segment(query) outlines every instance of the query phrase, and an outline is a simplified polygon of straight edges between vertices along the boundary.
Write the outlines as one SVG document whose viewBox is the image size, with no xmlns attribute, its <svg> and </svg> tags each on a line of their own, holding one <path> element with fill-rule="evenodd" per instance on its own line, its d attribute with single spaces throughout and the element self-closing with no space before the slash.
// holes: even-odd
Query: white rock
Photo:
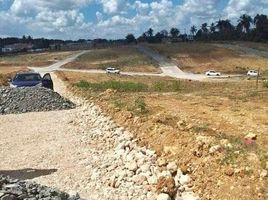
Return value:
<svg viewBox="0 0 268 200">
<path fill-rule="evenodd" d="M 213 146 L 209 149 L 209 153 L 211 154 L 215 154 L 214 153 L 221 150 L 221 146 L 219 145 L 215 145 Z"/>
<path fill-rule="evenodd" d="M 171 175 L 170 171 L 162 171 L 161 173 L 157 174 L 158 178 L 160 178 L 162 176 L 167 177 L 165 176 L 169 176 L 172 177 L 172 173 Z"/>
<path fill-rule="evenodd" d="M 176 163 L 174 162 L 170 162 L 169 164 L 168 162 L 167 169 L 168 170 L 172 173 L 172 174 L 176 172 L 178 168 Z"/>
<path fill-rule="evenodd" d="M 146 172 L 150 171 L 150 166 L 147 162 L 147 164 L 145 164 L 141 166 L 140 167 L 140 168 L 142 172 Z"/>
<path fill-rule="evenodd" d="M 183 192 L 182 195 L 182 200 L 199 200 L 199 198 L 192 192 Z"/>
<path fill-rule="evenodd" d="M 187 175 L 181 175 L 179 179 L 179 181 L 181 185 L 185 185 L 189 183 L 191 180 L 190 176 L 186 174 Z"/>
<path fill-rule="evenodd" d="M 153 175 L 153 176 L 148 177 L 148 183 L 151 185 L 156 185 L 157 183 L 157 177 Z"/>
<path fill-rule="evenodd" d="M 126 165 L 127 169 L 131 170 L 129 171 L 134 171 L 135 172 L 138 168 L 137 163 L 134 161 L 131 162 Z"/>
<path fill-rule="evenodd" d="M 162 193 L 161 193 L 157 196 L 157 200 L 171 200 L 171 199 L 168 194 Z"/>
<path fill-rule="evenodd" d="M 262 170 L 260 174 L 260 177 L 263 178 L 267 177 L 268 175 L 268 171 L 266 170 Z"/>
</svg>

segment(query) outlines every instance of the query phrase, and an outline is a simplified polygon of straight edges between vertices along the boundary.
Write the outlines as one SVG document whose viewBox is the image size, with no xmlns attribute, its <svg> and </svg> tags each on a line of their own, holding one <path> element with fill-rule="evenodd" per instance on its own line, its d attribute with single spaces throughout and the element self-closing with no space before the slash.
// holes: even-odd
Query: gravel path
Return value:
<svg viewBox="0 0 268 200">
<path fill-rule="evenodd" d="M 80 99 L 71 97 L 66 90 L 63 83 L 58 79 L 54 77 L 55 90 L 70 98 L 78 107 L 71 110 L 21 114 L 17 115 L 8 115 L 0 116 L 0 133 L 1 137 L 0 144 L 0 174 L 12 175 L 14 178 L 27 179 L 32 179 L 38 183 L 59 189 L 66 192 L 75 191 L 79 193 L 82 198 L 93 200 L 120 199 L 124 200 L 129 199 L 157 199 L 152 187 L 160 176 L 169 177 L 175 183 L 167 190 L 163 185 L 163 191 L 160 187 L 159 192 L 164 192 L 184 200 L 188 199 L 197 200 L 189 187 L 187 186 L 190 181 L 189 175 L 183 175 L 175 164 L 171 163 L 169 169 L 160 168 L 157 161 L 157 157 L 153 151 L 137 146 L 136 142 L 130 133 L 119 127 L 108 117 L 104 116 L 99 108 L 90 103 L 84 102 Z M 158 199 L 170 199 L 166 194 L 161 194 Z M 171 176 L 176 173 L 176 177 Z"/>
</svg>

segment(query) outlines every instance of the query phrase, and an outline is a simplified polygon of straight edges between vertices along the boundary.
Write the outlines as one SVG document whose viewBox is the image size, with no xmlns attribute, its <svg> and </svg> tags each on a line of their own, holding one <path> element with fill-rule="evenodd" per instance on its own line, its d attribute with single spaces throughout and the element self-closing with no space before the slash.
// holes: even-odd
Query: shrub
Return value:
<svg viewBox="0 0 268 200">
<path fill-rule="evenodd" d="M 264 81 L 263 83 L 263 87 L 264 87 L 268 88 L 268 81 Z"/>
<path fill-rule="evenodd" d="M 138 99 L 135 100 L 135 107 L 140 111 L 143 113 L 147 111 L 146 106 L 146 105 L 143 99 L 138 98 Z"/>
</svg>

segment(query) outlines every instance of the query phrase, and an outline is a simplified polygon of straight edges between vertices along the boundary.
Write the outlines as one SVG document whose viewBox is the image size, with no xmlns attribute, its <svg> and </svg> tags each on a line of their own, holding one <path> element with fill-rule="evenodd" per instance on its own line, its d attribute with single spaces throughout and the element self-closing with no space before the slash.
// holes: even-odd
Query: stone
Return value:
<svg viewBox="0 0 268 200">
<path fill-rule="evenodd" d="M 159 178 L 157 184 L 156 189 L 157 193 L 165 193 L 169 195 L 171 197 L 173 197 L 176 193 L 176 187 L 174 179 L 171 177 L 165 177 L 163 176 Z"/>
<path fill-rule="evenodd" d="M 157 161 L 159 167 L 165 166 L 167 163 L 166 159 L 165 158 L 161 158 L 161 156 Z"/>
<path fill-rule="evenodd" d="M 173 173 L 177 172 L 177 170 L 178 168 L 176 163 L 174 162 L 170 162 L 169 164 L 168 162 L 167 168 L 168 172 L 169 170 L 171 174 L 175 174 Z"/>
<path fill-rule="evenodd" d="M 160 193 L 157 197 L 157 200 L 171 200 L 170 196 L 168 194 L 164 193 Z"/>
<path fill-rule="evenodd" d="M 185 185 L 189 183 L 190 183 L 191 179 L 189 175 L 188 174 L 184 175 L 183 174 L 179 177 L 179 181 L 181 185 Z"/>
<path fill-rule="evenodd" d="M 263 178 L 267 177 L 268 175 L 268 171 L 266 170 L 262 170 L 260 174 L 260 177 Z"/>
<path fill-rule="evenodd" d="M 225 169 L 224 173 L 228 176 L 232 176 L 234 173 L 235 172 L 233 168 L 229 168 Z"/>
<path fill-rule="evenodd" d="M 181 196 L 182 198 L 182 200 L 199 200 L 199 198 L 192 192 L 183 192 Z"/>
<path fill-rule="evenodd" d="M 138 168 L 137 163 L 134 161 L 131 162 L 126 165 L 127 169 L 129 169 L 131 171 L 135 172 Z"/>
<path fill-rule="evenodd" d="M 212 154 L 217 153 L 215 152 L 220 152 L 222 149 L 221 145 L 216 145 L 212 146 L 209 150 L 209 153 Z"/>
</svg>

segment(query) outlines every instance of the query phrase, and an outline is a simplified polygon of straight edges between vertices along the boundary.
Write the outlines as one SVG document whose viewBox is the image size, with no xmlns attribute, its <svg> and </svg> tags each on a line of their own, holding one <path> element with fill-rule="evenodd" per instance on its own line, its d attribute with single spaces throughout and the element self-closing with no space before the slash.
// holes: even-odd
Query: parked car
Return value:
<svg viewBox="0 0 268 200">
<path fill-rule="evenodd" d="M 31 72 L 20 72 L 16 74 L 12 80 L 10 80 L 10 87 L 14 88 L 23 87 L 31 87 L 38 86 L 48 88 L 53 90 L 53 82 L 50 74 L 48 73 L 47 73 L 42 77 L 39 73 Z"/>
<path fill-rule="evenodd" d="M 219 76 L 222 74 L 219 72 L 217 72 L 213 70 L 210 70 L 205 73 L 207 76 Z"/>
<path fill-rule="evenodd" d="M 247 76 L 258 76 L 258 71 L 254 70 L 250 70 L 247 72 Z"/>
<path fill-rule="evenodd" d="M 106 73 L 109 74 L 120 74 L 120 70 L 117 69 L 113 67 L 110 67 L 106 68 Z"/>
</svg>

